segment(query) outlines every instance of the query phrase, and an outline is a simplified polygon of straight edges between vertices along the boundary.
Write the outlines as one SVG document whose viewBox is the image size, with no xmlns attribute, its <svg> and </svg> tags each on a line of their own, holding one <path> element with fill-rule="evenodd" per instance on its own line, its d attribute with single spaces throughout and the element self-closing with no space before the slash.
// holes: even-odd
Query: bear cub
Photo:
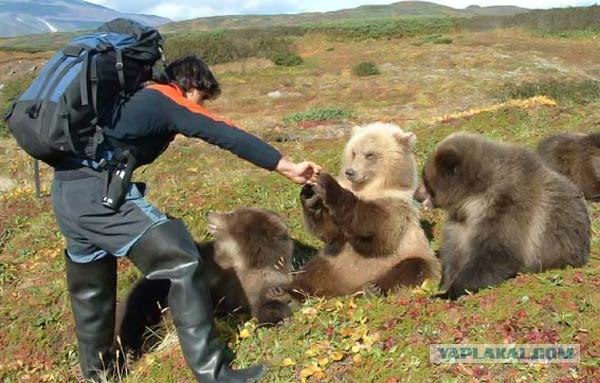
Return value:
<svg viewBox="0 0 600 383">
<path fill-rule="evenodd" d="M 438 278 L 440 269 L 439 262 L 430 248 L 419 221 L 418 213 L 412 201 L 412 195 L 416 185 L 416 165 L 412 150 L 416 141 L 416 136 L 392 124 L 376 123 L 355 128 L 343 152 L 341 172 L 337 179 L 326 173 L 319 174 L 314 185 L 305 185 L 300 194 L 307 229 L 321 239 L 325 244 L 324 248 L 306 263 L 294 277 L 293 288 L 300 296 L 311 295 L 328 297 L 353 294 L 362 291 L 381 293 L 400 286 L 421 284 L 425 278 Z"/>
<path fill-rule="evenodd" d="M 214 308 L 216 314 L 221 315 L 247 311 L 262 324 L 276 324 L 291 316 L 289 288 L 292 280 L 291 274 L 291 263 L 294 244 L 282 219 L 275 213 L 264 209 L 252 208 L 244 208 L 223 214 L 211 213 L 208 217 L 208 228 L 214 237 L 214 241 L 197 244 L 202 260 L 201 267 L 205 267 Z M 169 280 L 151 280 L 143 278 L 134 285 L 125 302 L 119 305 L 116 332 L 120 339 L 120 346 L 126 351 L 137 356 L 148 349 L 148 343 L 152 343 L 152 329 L 161 324 L 162 316 L 161 310 L 168 306 L 167 298 L 170 285 Z"/>
<path fill-rule="evenodd" d="M 447 292 L 441 296 L 454 299 L 469 292 L 475 292 L 482 288 L 496 285 L 521 273 L 533 273 L 566 266 L 580 267 L 588 261 L 590 250 L 590 222 L 584 199 L 573 183 L 547 166 L 539 155 L 525 147 L 493 142 L 479 135 L 461 132 L 452 134 L 441 142 L 426 162 L 423 172 L 423 185 L 415 194 L 415 198 L 447 211 L 447 219 L 439 252 L 443 270 L 441 288 Z"/>
<path fill-rule="evenodd" d="M 564 175 L 572 181 L 581 191 L 584 195 L 586 199 L 597 202 L 600 201 L 600 133 L 580 134 L 564 133 L 549 137 L 540 142 L 537 149 L 538 152 L 552 169 Z"/>
</svg>

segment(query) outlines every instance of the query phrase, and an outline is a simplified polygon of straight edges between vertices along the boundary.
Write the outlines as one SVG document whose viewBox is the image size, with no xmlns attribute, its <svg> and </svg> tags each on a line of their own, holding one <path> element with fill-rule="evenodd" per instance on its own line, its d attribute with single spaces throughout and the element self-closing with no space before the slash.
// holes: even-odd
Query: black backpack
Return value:
<svg viewBox="0 0 600 383">
<path fill-rule="evenodd" d="M 152 79 L 153 66 L 162 56 L 162 37 L 158 31 L 127 19 L 115 19 L 101 26 L 93 33 L 80 36 L 72 40 L 68 46 L 56 53 L 42 69 L 36 79 L 12 106 L 6 117 L 10 129 L 18 144 L 30 155 L 51 165 L 55 165 L 68 157 L 85 157 L 84 150 L 91 142 L 96 143 L 102 140 L 102 129 L 111 125 L 114 108 L 128 95 L 139 89 L 144 82 Z"/>
</svg>

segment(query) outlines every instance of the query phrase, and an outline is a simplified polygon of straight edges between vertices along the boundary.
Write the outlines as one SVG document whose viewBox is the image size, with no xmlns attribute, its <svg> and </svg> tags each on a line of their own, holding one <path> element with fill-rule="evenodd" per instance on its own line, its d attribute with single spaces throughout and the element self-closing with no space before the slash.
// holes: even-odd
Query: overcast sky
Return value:
<svg viewBox="0 0 600 383">
<path fill-rule="evenodd" d="M 390 4 L 398 1 L 373 0 L 241 0 L 111 0 L 87 0 L 93 3 L 100 4 L 124 12 L 152 14 L 170 18 L 174 20 L 181 20 L 199 17 L 221 15 L 259 14 L 296 13 L 313 11 L 320 12 L 349 8 L 367 4 Z M 531 8 L 548 8 L 587 5 L 591 5 L 600 1 L 596 0 L 531 0 L 527 1 L 505 0 L 441 0 L 434 2 L 456 8 L 464 8 L 470 5 L 475 4 L 482 6 L 499 5 L 516 5 Z"/>
</svg>

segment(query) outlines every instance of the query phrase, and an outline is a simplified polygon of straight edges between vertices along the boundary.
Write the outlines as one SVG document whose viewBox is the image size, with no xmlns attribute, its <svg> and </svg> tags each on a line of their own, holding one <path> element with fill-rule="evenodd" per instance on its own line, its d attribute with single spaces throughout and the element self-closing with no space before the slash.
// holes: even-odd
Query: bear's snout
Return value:
<svg viewBox="0 0 600 383">
<path fill-rule="evenodd" d="M 349 168 L 345 170 L 345 174 L 347 179 L 352 182 L 356 181 L 357 174 L 356 170 L 352 169 L 353 168 Z"/>
</svg>

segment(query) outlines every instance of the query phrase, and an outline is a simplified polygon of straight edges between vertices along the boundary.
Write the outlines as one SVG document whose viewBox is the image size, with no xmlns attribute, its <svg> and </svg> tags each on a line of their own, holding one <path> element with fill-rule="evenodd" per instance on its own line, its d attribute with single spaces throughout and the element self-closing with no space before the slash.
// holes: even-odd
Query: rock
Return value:
<svg viewBox="0 0 600 383">
<path fill-rule="evenodd" d="M 284 94 L 280 91 L 274 91 L 267 94 L 267 96 L 271 98 L 281 98 L 283 95 Z"/>
<path fill-rule="evenodd" d="M 0 91 L 6 86 L 4 84 L 0 84 Z"/>
<path fill-rule="evenodd" d="M 0 193 L 8 192 L 16 187 L 16 183 L 13 179 L 5 177 L 0 176 Z"/>
<path fill-rule="evenodd" d="M 37 70 L 37 66 L 35 65 L 33 65 L 30 70 L 31 72 L 32 70 L 32 72 Z"/>
<path fill-rule="evenodd" d="M 289 97 L 298 97 L 303 95 L 301 93 L 293 92 L 282 91 L 276 90 L 278 91 L 273 91 L 267 94 L 268 97 L 276 99 L 280 98 Z"/>
</svg>

